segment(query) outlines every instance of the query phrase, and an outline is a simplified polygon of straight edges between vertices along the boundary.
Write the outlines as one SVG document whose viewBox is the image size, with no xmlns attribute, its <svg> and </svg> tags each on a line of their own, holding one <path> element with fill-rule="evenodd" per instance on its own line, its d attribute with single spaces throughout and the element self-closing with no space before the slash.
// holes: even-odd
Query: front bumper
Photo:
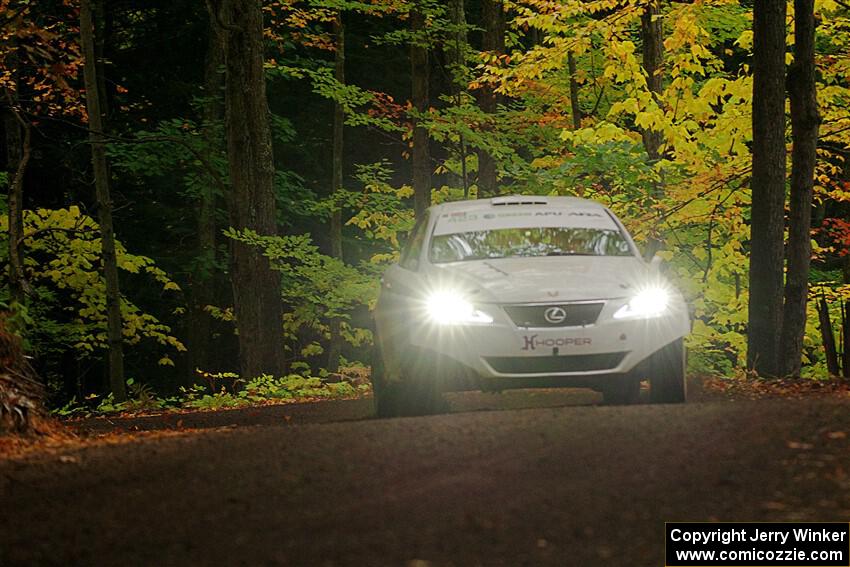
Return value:
<svg viewBox="0 0 850 567">
<path fill-rule="evenodd" d="M 516 326 L 500 304 L 478 305 L 495 320 L 489 324 L 439 325 L 422 320 L 409 327 L 409 344 L 417 350 L 453 360 L 483 379 L 540 378 L 549 377 L 588 377 L 627 373 L 656 351 L 689 332 L 690 322 L 684 302 L 678 297 L 663 316 L 647 319 L 614 319 L 612 314 L 625 303 L 625 299 L 607 300 L 595 324 L 577 327 L 529 328 Z"/>
</svg>

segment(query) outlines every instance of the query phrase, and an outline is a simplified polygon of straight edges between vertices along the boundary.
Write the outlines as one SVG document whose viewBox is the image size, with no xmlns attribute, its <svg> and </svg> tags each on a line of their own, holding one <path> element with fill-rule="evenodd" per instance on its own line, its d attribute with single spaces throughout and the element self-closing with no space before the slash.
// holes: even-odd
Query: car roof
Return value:
<svg viewBox="0 0 850 567">
<path fill-rule="evenodd" d="M 432 212 L 437 213 L 468 211 L 476 211 L 500 209 L 504 207 L 525 206 L 531 206 L 561 208 L 605 209 L 604 205 L 591 200 L 575 197 L 553 196 L 513 195 L 511 196 L 503 196 L 486 199 L 468 200 L 443 203 L 431 207 Z"/>
</svg>

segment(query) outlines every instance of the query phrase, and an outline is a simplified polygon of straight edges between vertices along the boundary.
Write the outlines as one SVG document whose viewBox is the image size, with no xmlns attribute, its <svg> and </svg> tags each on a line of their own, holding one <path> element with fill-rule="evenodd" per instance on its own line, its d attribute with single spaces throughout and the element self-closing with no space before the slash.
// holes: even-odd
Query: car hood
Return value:
<svg viewBox="0 0 850 567">
<path fill-rule="evenodd" d="M 491 303 L 515 303 L 573 301 L 629 297 L 634 289 L 649 281 L 654 273 L 642 259 L 635 257 L 593 256 L 509 258 L 503 259 L 470 261 L 432 265 L 429 276 L 434 285 L 441 287 L 459 287 L 475 295 L 477 301 Z"/>
</svg>

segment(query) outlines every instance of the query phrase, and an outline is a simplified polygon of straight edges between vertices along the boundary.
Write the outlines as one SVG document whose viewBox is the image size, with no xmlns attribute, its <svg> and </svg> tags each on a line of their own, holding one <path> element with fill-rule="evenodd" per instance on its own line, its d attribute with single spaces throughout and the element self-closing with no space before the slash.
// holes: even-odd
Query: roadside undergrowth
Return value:
<svg viewBox="0 0 850 567">
<path fill-rule="evenodd" d="M 733 399 L 791 398 L 796 399 L 813 396 L 826 396 L 850 399 L 850 380 L 836 378 L 828 380 L 800 379 L 787 378 L 783 379 L 765 379 L 743 375 L 732 377 L 706 376 L 701 379 L 701 387 L 704 394 L 711 397 L 719 397 Z"/>
<path fill-rule="evenodd" d="M 231 373 L 198 373 L 201 382 L 189 387 L 181 387 L 177 395 L 165 397 L 158 396 L 149 386 L 137 383 L 131 379 L 127 380 L 128 400 L 119 403 L 110 395 L 103 397 L 91 395 L 82 400 L 73 399 L 63 406 L 54 410 L 53 415 L 63 418 L 136 415 L 204 411 L 215 411 L 276 404 L 295 403 L 333 399 L 352 399 L 368 394 L 371 390 L 367 370 L 359 367 L 342 368 L 338 374 L 314 376 L 308 374 L 292 374 L 282 377 L 263 375 L 246 381 Z"/>
</svg>

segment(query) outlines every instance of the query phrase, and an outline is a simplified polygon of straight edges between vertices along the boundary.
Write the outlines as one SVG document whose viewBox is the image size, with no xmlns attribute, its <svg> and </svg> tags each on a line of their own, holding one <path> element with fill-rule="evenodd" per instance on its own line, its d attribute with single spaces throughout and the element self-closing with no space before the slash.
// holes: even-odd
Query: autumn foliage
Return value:
<svg viewBox="0 0 850 567">
<path fill-rule="evenodd" d="M 430 200 L 434 203 L 480 196 L 483 176 L 503 194 L 575 195 L 600 201 L 615 211 L 643 247 L 653 247 L 666 262 L 666 274 L 690 301 L 694 323 L 688 346 L 692 372 L 745 377 L 751 212 L 753 42 L 751 1 L 715 0 L 658 2 L 663 64 L 649 77 L 643 55 L 646 0 L 518 0 L 485 3 L 499 25 L 486 27 L 482 0 L 439 2 L 420 0 L 270 0 L 263 2 L 264 69 L 270 120 L 277 236 L 249 233 L 229 221 L 234 195 L 224 133 L 224 59 L 216 57 L 213 28 L 227 26 L 226 13 L 210 14 L 204 1 L 176 0 L 154 4 L 97 2 L 99 70 L 108 113 L 110 177 L 113 188 L 128 376 L 166 396 L 192 386 L 199 375 L 237 371 L 239 324 L 233 296 L 231 250 L 238 243 L 258 248 L 280 274 L 283 311 L 279 341 L 289 373 L 321 378 L 333 335 L 343 337 L 342 358 L 369 366 L 370 318 L 383 268 L 395 259 L 414 220 L 412 160 L 415 123 L 430 150 Z M 18 246 L 28 293 L 14 322 L 58 406 L 106 394 L 101 376 L 108 349 L 100 241 L 80 80 L 78 8 L 74 0 L 0 0 L 0 105 L 32 127 L 32 160 L 23 178 L 20 223 L 0 219 L 0 267 L 9 264 L 6 251 Z M 817 1 L 817 98 L 822 118 L 815 175 L 811 299 L 823 297 L 836 330 L 850 295 L 850 54 L 850 9 L 845 2 Z M 820 314 L 810 300 L 803 350 L 803 378 L 829 379 Z M 428 104 L 412 103 L 411 47 L 428 50 Z M 331 179 L 334 107 L 344 110 L 344 144 L 341 188 Z M 345 22 L 344 82 L 334 72 L 338 40 L 332 27 L 338 18 Z M 340 215 L 343 254 L 334 255 L 328 229 L 334 215 Z M 8 164 L 0 172 L 0 188 L 11 188 L 17 170 Z M 505 32 L 496 49 L 482 40 L 485 30 Z M 15 295 L 2 288 L 0 308 L 9 310 Z M 791 66 L 793 14 L 789 12 L 787 46 Z M 420 11 L 423 25 L 410 29 L 412 11 Z M 645 133 L 659 143 L 647 151 Z"/>
</svg>

